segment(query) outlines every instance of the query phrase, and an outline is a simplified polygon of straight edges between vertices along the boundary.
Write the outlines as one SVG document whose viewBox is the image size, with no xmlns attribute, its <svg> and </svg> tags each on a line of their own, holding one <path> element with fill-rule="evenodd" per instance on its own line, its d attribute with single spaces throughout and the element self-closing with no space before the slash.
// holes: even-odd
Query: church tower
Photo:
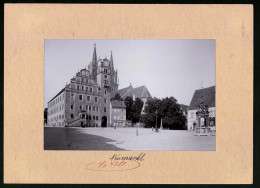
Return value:
<svg viewBox="0 0 260 188">
<path fill-rule="evenodd" d="M 102 93 L 104 101 L 103 103 L 104 105 L 104 110 L 102 111 L 103 115 L 101 116 L 106 116 L 109 123 L 110 121 L 110 92 L 116 91 L 118 88 L 117 75 L 117 71 L 114 70 L 114 65 L 112 53 L 111 51 L 111 56 L 109 61 L 107 58 L 101 59 L 99 57 L 98 61 L 97 78 L 97 84 L 98 84 L 100 88 L 99 89 L 100 93 Z"/>
<path fill-rule="evenodd" d="M 92 79 L 96 82 L 97 82 L 97 78 L 98 64 L 96 50 L 96 44 L 94 44 L 94 50 L 93 54 L 92 61 L 89 67 L 89 70 L 91 74 Z"/>
<path fill-rule="evenodd" d="M 112 52 L 111 50 L 110 63 L 110 67 L 111 73 L 110 80 L 111 88 L 111 92 L 118 90 L 118 81 L 117 74 L 117 70 L 114 69 L 114 65 Z"/>
</svg>

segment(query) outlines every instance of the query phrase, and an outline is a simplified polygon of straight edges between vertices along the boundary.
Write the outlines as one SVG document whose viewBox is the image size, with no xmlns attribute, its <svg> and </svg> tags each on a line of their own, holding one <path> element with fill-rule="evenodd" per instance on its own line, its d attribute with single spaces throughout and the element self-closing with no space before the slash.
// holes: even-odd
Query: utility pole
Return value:
<svg viewBox="0 0 260 188">
<path fill-rule="evenodd" d="M 155 114 L 156 112 L 156 132 L 158 130 L 157 125 L 157 108 Z"/>
</svg>

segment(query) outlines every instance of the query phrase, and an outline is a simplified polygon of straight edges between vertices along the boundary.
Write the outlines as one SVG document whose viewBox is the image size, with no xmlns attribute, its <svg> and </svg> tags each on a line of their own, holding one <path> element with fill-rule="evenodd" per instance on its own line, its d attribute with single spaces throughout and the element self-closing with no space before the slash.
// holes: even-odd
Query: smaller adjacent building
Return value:
<svg viewBox="0 0 260 188">
<path fill-rule="evenodd" d="M 215 126 L 215 86 L 213 86 L 211 87 L 206 88 L 195 90 L 195 91 L 190 104 L 188 108 L 187 122 L 188 124 L 188 130 L 194 130 L 197 124 L 198 124 L 196 115 L 197 109 L 200 103 L 201 98 L 205 99 L 204 100 L 204 104 L 208 106 L 209 114 L 209 125 L 214 126 Z"/>
<path fill-rule="evenodd" d="M 112 102 L 111 100 L 110 107 L 110 113 L 111 111 L 110 116 L 111 116 L 110 119 L 111 122 L 110 122 L 112 126 L 120 127 L 124 127 L 126 124 L 126 106 L 124 102 L 125 101 L 121 101 L 113 100 Z"/>
</svg>

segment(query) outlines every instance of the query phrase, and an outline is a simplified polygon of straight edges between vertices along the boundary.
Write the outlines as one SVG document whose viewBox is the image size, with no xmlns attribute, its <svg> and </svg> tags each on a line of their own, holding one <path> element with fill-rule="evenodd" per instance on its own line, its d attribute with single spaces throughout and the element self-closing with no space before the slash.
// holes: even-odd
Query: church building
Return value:
<svg viewBox="0 0 260 188">
<path fill-rule="evenodd" d="M 141 113 L 143 113 L 146 103 L 149 99 L 152 99 L 152 97 L 150 93 L 146 87 L 145 85 L 139 87 L 133 88 L 133 87 L 130 82 L 130 86 L 122 89 L 111 92 L 110 95 L 111 98 L 115 96 L 117 94 L 119 94 L 122 99 L 125 100 L 126 97 L 132 97 L 135 102 L 136 97 L 137 98 L 140 98 L 144 103 L 143 108 Z"/>
</svg>

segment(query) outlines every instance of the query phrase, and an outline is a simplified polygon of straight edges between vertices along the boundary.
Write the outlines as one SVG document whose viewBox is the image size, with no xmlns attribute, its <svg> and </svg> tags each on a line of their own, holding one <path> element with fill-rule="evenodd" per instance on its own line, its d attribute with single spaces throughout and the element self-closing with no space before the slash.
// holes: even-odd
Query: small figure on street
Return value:
<svg viewBox="0 0 260 188">
<path fill-rule="evenodd" d="M 154 128 L 152 126 L 152 131 L 154 131 Z"/>
</svg>

